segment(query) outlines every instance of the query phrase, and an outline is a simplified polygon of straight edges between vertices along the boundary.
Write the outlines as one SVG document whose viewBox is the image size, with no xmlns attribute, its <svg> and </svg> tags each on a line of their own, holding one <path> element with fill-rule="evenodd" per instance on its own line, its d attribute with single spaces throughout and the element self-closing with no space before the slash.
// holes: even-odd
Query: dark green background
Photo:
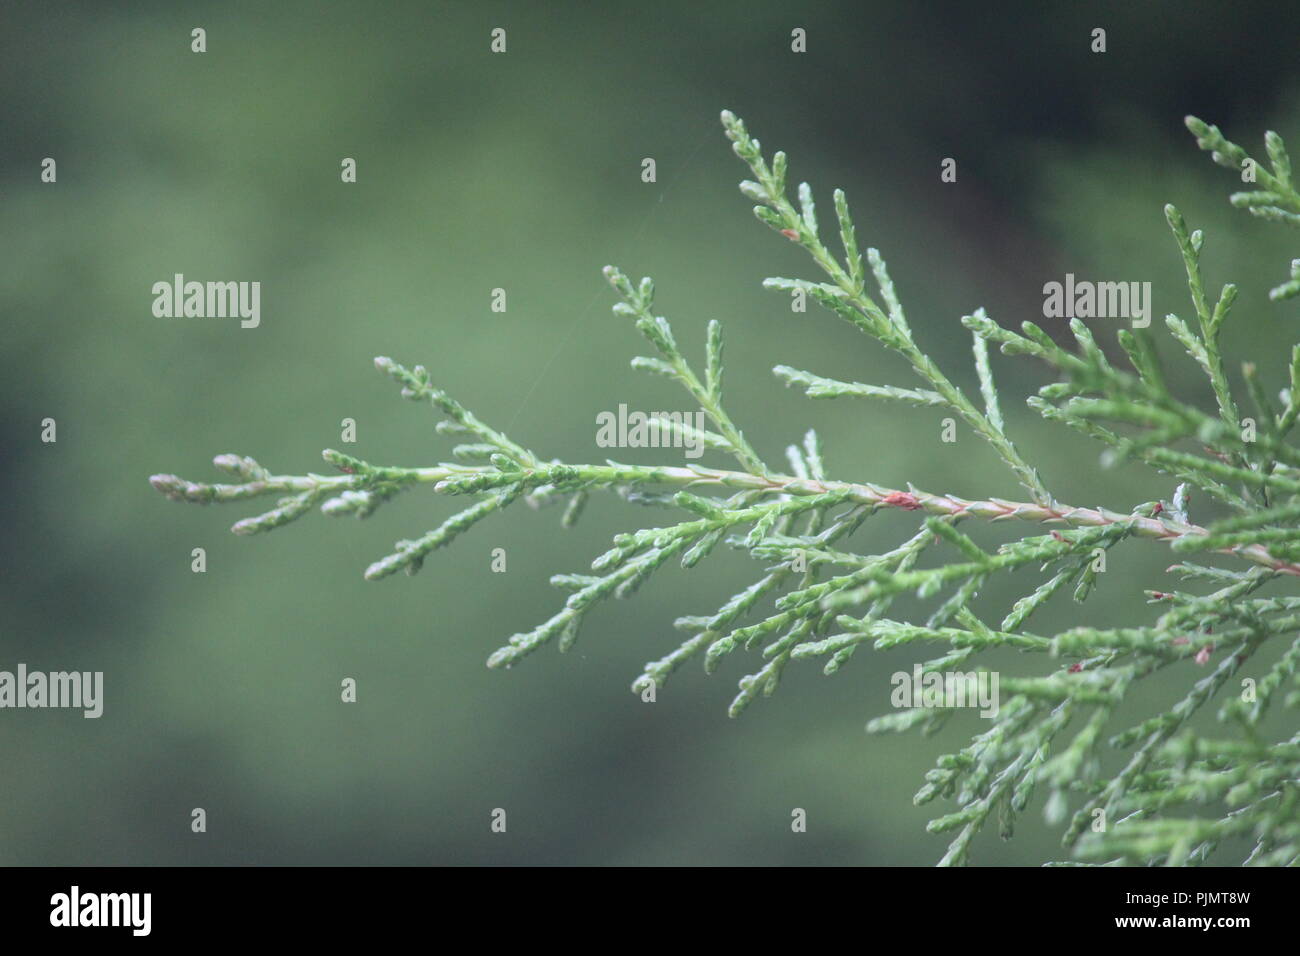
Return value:
<svg viewBox="0 0 1300 956">
<path fill-rule="evenodd" d="M 594 414 L 608 408 L 686 408 L 667 382 L 629 373 L 627 359 L 645 351 L 598 274 L 607 261 L 656 278 L 661 309 L 697 355 L 708 318 L 726 324 L 730 409 L 770 461 L 815 423 L 833 475 L 970 496 L 1018 494 L 1014 483 L 970 432 L 944 446 L 932 411 L 808 400 L 772 380 L 779 362 L 859 381 L 913 384 L 896 359 L 822 312 L 798 315 L 759 282 L 768 275 L 814 276 L 802 253 L 753 220 L 717 112 L 730 107 L 816 189 L 827 225 L 833 185 L 848 190 L 862 243 L 884 250 L 919 340 L 962 385 L 974 386 L 962 316 L 980 305 L 1006 324 L 1041 317 L 1042 283 L 1064 276 L 1154 282 L 1156 316 L 1189 310 L 1178 257 L 1160 210 L 1170 200 L 1205 231 L 1209 281 L 1242 284 L 1229 345 L 1279 385 L 1298 310 L 1266 300 L 1295 251 L 1293 237 L 1227 206 L 1234 179 L 1197 151 L 1180 118 L 1194 111 L 1258 154 L 1266 127 L 1300 145 L 1294 4 L 1189 4 L 363 3 L 6 3 L 0 42 L 0 303 L 3 309 L 3 566 L 0 668 L 104 670 L 106 713 L 0 711 L 0 862 L 11 864 L 302 863 L 931 864 L 947 844 L 923 828 L 940 809 L 910 805 L 925 769 L 983 725 L 972 715 L 936 739 L 865 737 L 864 722 L 888 709 L 889 676 L 923 654 L 863 652 L 836 678 L 793 665 L 777 695 L 732 722 L 725 705 L 756 657 L 736 654 L 711 678 L 692 665 L 647 705 L 627 690 L 642 663 L 674 646 L 673 617 L 715 609 L 753 568 L 732 555 L 655 580 L 632 600 L 596 610 L 569 656 L 545 650 L 506 674 L 483 668 L 489 651 L 560 606 L 550 573 L 579 570 L 644 513 L 602 498 L 575 531 L 560 532 L 557 513 L 515 509 L 431 557 L 419 577 L 363 582 L 367 563 L 450 514 L 449 503 L 417 490 L 362 523 L 313 515 L 273 535 L 241 540 L 225 530 L 253 509 L 179 507 L 148 488 L 154 471 L 210 480 L 213 453 L 244 452 L 279 472 L 317 471 L 345 416 L 359 422 L 358 456 L 398 464 L 428 464 L 449 454 L 427 410 L 404 402 L 370 364 L 378 353 L 426 366 L 452 394 L 544 456 L 596 461 Z M 1020 402 L 1045 379 L 1040 368 L 994 358 L 1014 435 L 1060 500 L 1119 509 L 1172 492 L 1171 482 L 1134 466 L 1103 472 L 1095 446 L 1038 422 Z M 1093 602 L 1052 604 L 1036 630 L 1150 619 L 1139 588 L 1168 585 L 1169 552 L 1141 542 L 1116 550 Z M 175 274 L 262 282 L 262 325 L 152 317 L 150 285 Z M 1061 856 L 1036 804 L 1010 844 L 984 834 L 977 863 L 1034 863 Z M 899 515 L 866 525 L 859 546 L 884 550 L 909 532 Z M 991 618 L 1035 583 L 1027 570 L 981 597 Z M 1197 673 L 1187 664 L 1138 702 L 1165 707 Z M 1165 349 L 1188 395 L 1206 396 L 1185 358 Z M 1006 657 L 1007 672 L 1041 671 L 1047 662 Z M 1108 28 L 1108 53 L 1088 52 L 1092 27 Z M 339 703 L 342 677 L 358 679 L 359 703 Z M 958 183 L 939 183 L 941 158 L 958 159 Z M 488 52 L 494 26 L 508 29 L 508 54 Z M 509 811 L 508 834 L 488 832 L 493 807 Z M 338 181 L 343 156 L 357 158 L 359 183 Z M 44 156 L 57 158 L 58 184 L 38 182 Z M 493 547 L 508 550 L 508 573 L 488 573 Z M 808 810 L 808 833 L 790 833 L 791 807 Z M 490 289 L 508 289 L 508 313 L 489 311 Z M 791 28 L 808 30 L 808 53 L 789 52 Z M 192 807 L 208 810 L 208 833 L 189 832 Z M 190 573 L 190 549 L 207 549 L 208 573 Z M 58 444 L 38 441 L 44 417 L 58 420 Z M 194 26 L 207 29 L 208 53 L 189 52 Z M 657 159 L 658 183 L 639 181 L 644 156 Z"/>
</svg>

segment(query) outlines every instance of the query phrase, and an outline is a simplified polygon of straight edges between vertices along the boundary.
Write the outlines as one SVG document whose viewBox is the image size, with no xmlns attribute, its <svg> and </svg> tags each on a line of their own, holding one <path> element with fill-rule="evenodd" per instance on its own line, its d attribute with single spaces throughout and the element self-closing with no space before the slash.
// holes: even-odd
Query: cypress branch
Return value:
<svg viewBox="0 0 1300 956">
<path fill-rule="evenodd" d="M 668 319 L 655 313 L 653 282 L 607 266 L 603 273 L 619 297 L 612 312 L 637 330 L 658 354 L 633 358 L 632 368 L 675 381 L 708 418 L 708 428 L 660 415 L 652 426 L 672 438 L 731 456 L 739 467 L 554 461 L 482 421 L 433 382 L 428 369 L 378 357 L 376 367 L 399 384 L 402 396 L 438 412 L 437 434 L 452 439 L 451 461 L 417 466 L 379 465 L 332 449 L 321 455 L 339 474 L 276 475 L 251 458 L 221 454 L 212 463 L 228 480 L 206 484 L 162 473 L 149 480 L 170 499 L 208 505 L 271 497 L 275 507 L 234 524 L 239 535 L 275 530 L 312 511 L 365 518 L 404 491 L 475 500 L 418 538 L 403 541 L 364 571 L 368 580 L 417 569 L 435 552 L 522 499 L 535 506 L 564 503 L 562 525 L 574 525 L 591 496 L 604 493 L 672 515 L 668 524 L 639 521 L 582 571 L 549 578 L 565 599 L 550 619 L 511 638 L 488 658 L 488 667 L 508 667 L 547 645 L 571 649 L 587 613 L 606 599 L 628 599 L 672 560 L 695 569 L 724 544 L 747 554 L 760 568 L 749 585 L 673 622 L 686 639 L 644 668 L 631 689 L 653 693 L 690 660 L 712 673 L 733 652 L 757 652 L 759 665 L 742 679 L 728 711 L 734 716 L 776 690 L 787 668 L 816 658 L 829 676 L 844 671 L 864 642 L 881 651 L 924 641 L 941 647 L 915 674 L 943 680 L 965 665 L 972 681 L 1002 677 L 992 722 L 959 751 L 941 756 L 914 800 L 956 802 L 929 827 L 954 836 L 941 864 L 968 863 L 979 832 L 994 821 L 1004 837 L 1040 796 L 1045 820 L 1062 830 L 1071 863 L 1195 864 L 1214 860 L 1225 840 L 1246 837 L 1250 865 L 1300 863 L 1300 737 L 1265 739 L 1263 715 L 1300 705 L 1300 598 L 1286 591 L 1300 573 L 1300 449 L 1287 440 L 1300 414 L 1300 343 L 1292 352 L 1287 386 L 1275 402 L 1255 365 L 1243 366 L 1244 396 L 1235 392 L 1220 348 L 1238 291 L 1230 282 L 1212 299 L 1201 268 L 1205 239 L 1172 204 L 1163 210 L 1185 271 L 1194 321 L 1168 316 L 1164 326 L 1208 383 L 1216 407 L 1207 411 L 1171 390 L 1148 330 L 1121 330 L 1116 339 L 1132 371 L 1115 367 L 1086 324 L 1074 319 L 1069 349 L 1028 321 L 1013 332 L 977 308 L 961 319 L 972 334 L 978 406 L 918 343 L 882 254 L 869 246 L 863 256 L 845 193 L 832 192 L 840 253 L 823 244 L 813 188 L 801 182 L 789 199 L 785 153 L 766 155 L 738 117 L 722 113 L 725 134 L 753 177 L 740 184 L 760 220 L 807 251 L 820 277 L 765 280 L 768 289 L 800 291 L 902 360 L 922 382 L 917 388 L 840 381 L 777 364 L 775 375 L 813 398 L 867 398 L 951 412 L 990 445 L 1029 500 L 891 487 L 831 474 L 815 431 L 787 447 L 785 474 L 762 460 L 724 403 L 724 335 L 717 319 L 707 324 L 702 375 L 681 350 Z M 1170 495 L 1117 509 L 1061 503 L 1012 440 L 990 361 L 990 347 L 1048 365 L 1058 379 L 1025 399 L 1031 410 L 1103 443 L 1112 459 L 1130 458 L 1177 482 Z M 1053 635 L 1025 630 L 1033 616 L 1068 588 L 1081 605 L 1093 594 L 1106 554 L 1145 542 L 1167 545 L 1178 556 L 1212 552 L 1235 564 L 1219 568 L 1184 561 L 1168 569 L 1207 591 L 1147 589 L 1152 619 L 1120 627 L 1077 626 Z M 1256 166 L 1256 189 L 1232 195 L 1232 204 L 1270 222 L 1300 224 L 1300 204 L 1282 137 L 1266 134 L 1267 169 L 1209 125 L 1189 116 L 1186 124 L 1215 162 L 1233 170 Z M 869 732 L 936 732 L 961 709 L 945 692 L 870 721 Z M 989 579 L 1030 566 L 1038 576 L 1025 594 L 987 620 L 971 607 Z M 1142 706 L 1141 682 L 1179 664 L 1198 675 L 1173 707 Z M 884 510 L 915 515 L 912 531 L 895 545 L 856 542 L 861 524 Z M 1025 673 L 1001 675 L 977 664 L 980 653 L 1012 648 L 1026 655 Z M 982 523 L 1022 525 L 1022 535 L 991 550 L 978 540 Z M 1231 515 L 1201 526 L 1190 518 L 1200 495 L 1229 506 Z M 1218 697 L 1222 736 L 1192 731 L 1192 718 Z M 929 604 L 921 621 L 896 620 L 887 614 L 904 594 Z M 1300 258 L 1288 282 L 1272 290 L 1274 300 L 1300 295 Z M 1107 748 L 1131 751 L 1118 773 L 1102 770 Z M 1249 673 L 1254 691 L 1234 697 L 1227 688 Z M 1267 667 L 1253 658 L 1268 646 L 1282 648 Z M 1243 407 L 1258 417 L 1257 433 L 1244 428 Z"/>
</svg>

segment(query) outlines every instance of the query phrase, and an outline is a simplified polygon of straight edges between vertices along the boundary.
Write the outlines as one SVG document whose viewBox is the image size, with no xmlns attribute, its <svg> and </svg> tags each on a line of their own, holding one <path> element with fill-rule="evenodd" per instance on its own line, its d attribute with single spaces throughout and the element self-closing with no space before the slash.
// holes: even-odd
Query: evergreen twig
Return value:
<svg viewBox="0 0 1300 956">
<path fill-rule="evenodd" d="M 740 184 L 758 218 L 806 250 L 827 281 L 768 278 L 772 290 L 799 289 L 906 361 L 924 384 L 919 388 L 844 382 L 779 364 L 775 375 L 814 398 L 865 398 L 950 410 L 991 446 L 1030 499 L 1022 502 L 830 478 L 816 432 L 787 450 L 788 470 L 764 463 L 724 405 L 723 326 L 709 322 L 702 376 L 682 353 L 667 319 L 654 312 L 654 285 L 607 266 L 604 274 L 621 298 L 613 312 L 629 320 L 659 354 L 631 364 L 677 381 L 712 422 L 708 429 L 665 420 L 660 426 L 734 458 L 739 469 L 673 464 L 568 463 L 549 460 L 482 422 L 432 382 L 426 369 L 375 359 L 408 399 L 426 402 L 442 415 L 438 431 L 457 440 L 449 462 L 413 467 L 379 465 L 330 449 L 322 455 L 340 474 L 276 475 L 246 456 L 220 455 L 213 464 L 234 480 L 213 484 L 154 474 L 151 484 L 172 499 L 205 504 L 273 497 L 275 508 L 234 524 L 236 534 L 271 531 L 312 511 L 366 518 L 395 495 L 420 487 L 472 503 L 419 538 L 401 541 L 365 570 L 368 579 L 418 570 L 431 553 L 522 498 L 537 505 L 565 501 L 564 525 L 575 523 L 590 495 L 604 491 L 673 514 L 666 522 L 620 533 L 584 574 L 555 574 L 551 583 L 568 594 L 558 612 L 531 631 L 516 635 L 488 658 L 489 667 L 507 667 L 550 643 L 566 651 L 596 603 L 630 595 L 672 559 L 694 568 L 721 544 L 747 552 L 763 570 L 710 613 L 681 616 L 674 624 L 687 638 L 632 682 L 638 693 L 662 686 L 683 663 L 696 658 L 711 672 L 731 652 L 761 648 L 759 669 L 741 679 L 732 715 L 775 690 L 787 665 L 816 658 L 834 675 L 864 642 L 881 649 L 928 641 L 944 648 L 921 671 L 937 675 L 988 649 L 1008 648 L 1049 658 L 1047 669 L 1001 680 L 1005 696 L 991 724 L 960 751 L 940 758 L 915 800 L 954 799 L 958 808 L 931 821 L 930 830 L 956 834 L 941 864 L 967 863 L 979 831 L 994 818 L 1006 837 L 1037 791 L 1075 861 L 1184 864 L 1205 863 L 1228 839 L 1247 838 L 1250 864 L 1300 863 L 1300 737 L 1269 741 L 1260 729 L 1265 711 L 1300 706 L 1300 597 L 1255 595 L 1265 585 L 1300 576 L 1300 450 L 1287 439 L 1300 414 L 1300 344 L 1292 354 L 1289 385 L 1275 406 L 1253 365 L 1242 370 L 1249 407 L 1261 421 L 1256 434 L 1248 428 L 1219 346 L 1237 291 L 1228 283 L 1211 303 L 1200 264 L 1204 239 L 1172 205 L 1164 210 L 1186 270 L 1195 326 L 1169 315 L 1166 327 L 1209 381 L 1217 407 L 1210 413 L 1172 394 L 1145 333 L 1121 331 L 1117 339 L 1133 370 L 1116 369 L 1080 320 L 1071 323 L 1076 348 L 1066 349 L 1029 321 L 1013 332 L 977 309 L 962 320 L 973 335 L 979 406 L 918 345 L 882 255 L 870 247 L 863 258 L 843 191 L 832 194 L 842 259 L 822 243 L 811 187 L 802 182 L 789 199 L 785 153 L 767 159 L 740 119 L 724 111 L 724 132 L 755 178 Z M 1010 439 L 990 361 L 990 347 L 1044 361 L 1059 377 L 1027 400 L 1031 409 L 1106 444 L 1113 459 L 1132 458 L 1177 481 L 1172 496 L 1119 511 L 1059 503 Z M 1025 629 L 1034 614 L 1068 587 L 1081 603 L 1097 585 L 1097 557 L 1131 539 L 1162 541 L 1181 557 L 1215 553 L 1241 563 L 1219 568 L 1184 561 L 1169 570 L 1212 585 L 1212 592 L 1147 591 L 1160 613 L 1151 623 L 1041 634 Z M 1257 189 L 1231 199 L 1260 218 L 1300 225 L 1300 204 L 1281 137 L 1268 133 L 1269 170 L 1257 164 Z M 1209 668 L 1174 706 L 1117 729 L 1115 714 L 1142 679 L 1188 661 Z M 992 625 L 972 608 L 978 590 L 995 574 L 1036 564 L 1041 578 Z M 851 540 L 863 521 L 884 510 L 918 513 L 916 530 L 892 548 L 859 552 Z M 941 706 L 897 710 L 868 724 L 869 731 L 938 730 L 955 710 Z M 957 525 L 970 521 L 1049 525 L 989 551 Z M 1213 127 L 1189 117 L 1186 124 L 1218 163 L 1237 170 L 1254 161 Z M 1292 642 L 1255 682 L 1254 697 L 1233 700 L 1225 691 L 1263 647 Z M 1192 732 L 1189 721 L 1217 696 L 1228 696 L 1218 716 L 1236 731 L 1216 738 Z M 938 604 L 923 623 L 887 617 L 893 600 L 907 593 Z M 1230 516 L 1200 526 L 1188 514 L 1195 494 L 1229 507 Z M 1101 769 L 1107 748 L 1133 749 L 1117 774 Z M 1300 294 L 1299 259 L 1291 282 L 1272 290 L 1274 300 Z"/>
</svg>

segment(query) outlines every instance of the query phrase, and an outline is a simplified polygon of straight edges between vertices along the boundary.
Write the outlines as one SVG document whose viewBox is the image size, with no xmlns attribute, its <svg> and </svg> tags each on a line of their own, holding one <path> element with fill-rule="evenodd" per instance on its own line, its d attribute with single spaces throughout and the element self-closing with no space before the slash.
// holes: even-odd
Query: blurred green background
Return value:
<svg viewBox="0 0 1300 956">
<path fill-rule="evenodd" d="M 646 517 L 614 499 L 595 501 L 577 529 L 561 533 L 556 512 L 513 510 L 431 557 L 419 577 L 363 582 L 362 568 L 453 510 L 429 493 L 408 493 L 363 523 L 313 515 L 273 535 L 236 539 L 226 529 L 253 508 L 172 505 L 146 484 L 155 471 L 211 481 L 213 454 L 239 451 L 283 473 L 320 470 L 346 416 L 359 422 L 355 453 L 371 461 L 424 465 L 449 455 L 428 410 L 400 400 L 371 357 L 426 364 L 450 393 L 542 455 L 596 461 L 594 414 L 612 408 L 686 408 L 667 382 L 629 373 L 628 358 L 645 350 L 598 273 L 607 261 L 657 280 L 660 308 L 697 355 L 708 318 L 725 321 L 730 408 L 765 458 L 817 425 L 834 475 L 975 497 L 1018 494 L 1013 481 L 969 432 L 943 446 L 936 413 L 852 403 L 813 403 L 771 378 L 775 363 L 860 381 L 912 384 L 897 360 L 819 310 L 792 316 L 786 297 L 759 288 L 766 275 L 814 276 L 802 253 L 753 220 L 717 112 L 730 107 L 815 190 L 829 220 L 831 187 L 847 189 L 862 245 L 884 250 L 919 340 L 960 384 L 974 386 L 962 316 L 981 305 L 1006 325 L 1041 316 L 1042 283 L 1064 276 L 1153 281 L 1156 317 L 1188 309 L 1180 262 L 1160 209 L 1169 200 L 1205 232 L 1210 281 L 1242 285 L 1229 346 L 1280 386 L 1298 307 L 1268 303 L 1266 289 L 1284 280 L 1295 237 L 1227 206 L 1235 180 L 1197 151 L 1180 120 L 1194 111 L 1258 154 L 1267 127 L 1300 144 L 1293 4 L 935 5 L 916 3 L 6 3 L 0 45 L 4 450 L 3 668 L 104 670 L 104 717 L 55 710 L 0 712 L 0 861 L 7 864 L 322 863 L 932 864 L 948 842 L 923 828 L 943 808 L 911 806 L 925 770 L 982 726 L 973 715 L 932 739 L 866 737 L 864 722 L 888 709 L 889 678 L 926 652 L 861 653 L 834 679 L 813 665 L 792 666 L 778 694 L 730 721 L 725 706 L 756 657 L 734 654 L 712 678 L 688 666 L 647 706 L 627 689 L 643 663 L 675 647 L 674 616 L 708 612 L 747 580 L 748 562 L 722 554 L 688 574 L 668 571 L 630 600 L 596 610 L 570 655 L 547 649 L 505 674 L 483 668 L 489 651 L 560 606 L 550 573 L 582 570 L 615 533 Z M 1172 492 L 1169 481 L 1137 467 L 1102 470 L 1096 445 L 1038 422 L 1019 400 L 1046 380 L 1038 367 L 994 357 L 1016 438 L 1061 501 L 1119 509 Z M 1116 551 L 1091 603 L 1056 602 L 1035 629 L 1148 620 L 1139 589 L 1169 584 L 1167 551 L 1139 543 Z M 152 317 L 150 286 L 175 274 L 262 282 L 262 324 Z M 978 863 L 1030 864 L 1061 855 L 1036 806 L 1012 842 L 981 836 Z M 866 524 L 857 544 L 884 549 L 909 532 L 903 515 Z M 1028 570 L 991 587 L 980 599 L 995 614 L 1034 584 Z M 1195 674 L 1190 664 L 1147 691 L 1163 707 Z M 1172 376 L 1192 396 L 1207 391 L 1168 347 Z M 339 703 L 341 678 L 358 680 L 359 703 Z M 1108 53 L 1088 52 L 1092 27 L 1108 29 Z M 939 183 L 941 158 L 958 159 L 958 183 Z M 508 53 L 489 53 L 491 28 L 507 29 Z M 39 183 L 43 157 L 58 160 L 58 184 Z M 808 833 L 790 833 L 791 807 L 807 809 Z M 357 159 L 359 182 L 340 183 L 341 158 Z M 208 833 L 190 833 L 191 808 L 207 809 Z M 39 442 L 42 418 L 58 420 L 57 444 Z M 208 572 L 190 573 L 191 548 L 207 549 Z M 494 547 L 507 549 L 508 573 L 488 572 Z M 509 812 L 507 835 L 488 831 L 495 807 Z M 492 288 L 507 288 L 508 312 L 489 311 Z M 790 53 L 792 28 L 807 30 L 808 53 Z M 202 26 L 209 52 L 190 53 L 190 29 Z M 658 182 L 640 182 L 642 158 L 656 159 Z M 1044 665 L 1008 656 L 1008 671 Z"/>
</svg>

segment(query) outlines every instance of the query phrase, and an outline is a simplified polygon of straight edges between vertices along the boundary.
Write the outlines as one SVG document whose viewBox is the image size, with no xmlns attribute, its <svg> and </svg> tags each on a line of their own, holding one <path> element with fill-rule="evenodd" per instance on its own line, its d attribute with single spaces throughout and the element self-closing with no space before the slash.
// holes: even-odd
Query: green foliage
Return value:
<svg viewBox="0 0 1300 956">
<path fill-rule="evenodd" d="M 1171 393 L 1146 329 L 1117 333 L 1130 369 L 1117 368 L 1079 319 L 1070 324 L 1076 347 L 1067 349 L 1030 321 L 1014 332 L 977 309 L 962 319 L 972 337 L 978 402 L 950 379 L 918 344 L 880 252 L 860 251 L 844 192 L 832 194 L 840 254 L 823 244 L 811 187 L 801 182 L 790 200 L 785 153 L 766 158 L 739 118 L 723 112 L 724 132 L 755 177 L 740 186 L 760 220 L 809 253 L 824 279 L 766 279 L 768 289 L 801 291 L 903 359 L 922 382 L 918 389 L 844 382 L 780 365 L 776 376 L 816 398 L 856 398 L 945 410 L 989 444 L 1030 499 L 974 498 L 831 478 L 815 430 L 788 448 L 783 469 L 762 460 L 725 407 L 722 325 L 709 323 L 702 375 L 681 350 L 667 319 L 655 313 L 654 285 L 607 266 L 604 274 L 620 298 L 613 313 L 633 324 L 657 354 L 633 358 L 632 367 L 675 380 L 705 413 L 709 428 L 665 420 L 660 427 L 734 458 L 738 468 L 549 461 L 481 421 L 431 382 L 426 369 L 375 359 L 409 400 L 429 403 L 441 416 L 437 430 L 456 441 L 451 462 L 419 467 L 381 466 L 329 449 L 322 454 L 341 474 L 276 476 L 249 458 L 222 454 L 213 463 L 238 481 L 211 485 L 155 474 L 152 484 L 172 499 L 205 503 L 275 496 L 276 508 L 233 526 L 240 535 L 277 529 L 318 506 L 324 514 L 368 517 L 390 498 L 419 486 L 474 502 L 421 537 L 403 541 L 364 572 L 369 579 L 418 570 L 431 552 L 521 499 L 535 506 L 564 503 L 564 525 L 574 524 L 591 492 L 605 491 L 669 516 L 617 536 L 586 573 L 557 574 L 550 580 L 568 594 L 557 614 L 493 652 L 487 665 L 504 668 L 552 642 L 561 652 L 574 645 L 587 612 L 607 598 L 627 598 L 670 560 L 691 569 L 722 544 L 751 556 L 760 568 L 752 582 L 710 611 L 677 619 L 684 641 L 633 681 L 634 692 L 658 689 L 693 658 L 711 672 L 735 650 L 760 652 L 729 709 L 733 716 L 776 688 L 791 662 L 819 660 L 828 676 L 844 669 L 861 643 L 884 649 L 925 641 L 942 645 L 922 672 L 941 673 L 994 649 L 1042 657 L 1034 675 L 1002 677 L 998 714 L 963 750 L 941 757 L 915 801 L 954 800 L 958 808 L 931 821 L 931 831 L 955 833 L 943 864 L 967 863 L 974 837 L 993 818 L 1004 837 L 1038 793 L 1048 822 L 1061 827 L 1072 862 L 1183 864 L 1206 862 L 1224 840 L 1246 840 L 1251 864 L 1300 863 L 1300 736 L 1271 741 L 1263 728 L 1267 710 L 1300 706 L 1300 639 L 1255 671 L 1253 694 L 1240 694 L 1234 682 L 1261 649 L 1274 648 L 1300 629 L 1300 598 L 1257 594 L 1264 586 L 1300 576 L 1300 451 L 1287 440 L 1300 412 L 1300 345 L 1292 351 L 1289 384 L 1274 404 L 1252 365 L 1242 370 L 1248 414 L 1230 382 L 1219 344 L 1238 291 L 1228 283 L 1211 304 L 1200 263 L 1205 240 L 1172 205 L 1164 209 L 1186 269 L 1195 322 L 1168 315 L 1166 326 L 1207 378 L 1217 407 L 1210 413 Z M 1135 460 L 1172 479 L 1171 495 L 1119 511 L 1059 503 L 1008 436 L 989 360 L 991 347 L 1046 363 L 1057 378 L 1027 400 L 1033 410 L 1107 445 L 1111 461 Z M 1119 628 L 1081 626 L 1052 635 L 1026 629 L 1036 611 L 1068 589 L 1080 604 L 1090 597 L 1106 552 L 1132 539 L 1152 539 L 1187 557 L 1212 553 L 1228 567 L 1186 561 L 1172 568 L 1210 591 L 1147 591 L 1156 619 Z M 1300 223 L 1300 205 L 1281 138 L 1267 135 L 1272 172 L 1258 169 L 1259 190 L 1232 199 L 1263 218 Z M 975 612 L 977 594 L 991 575 L 1037 566 L 1040 581 L 992 619 Z M 855 550 L 851 538 L 865 521 L 882 512 L 919 512 L 913 532 L 885 551 Z M 870 732 L 941 729 L 958 711 L 957 706 L 903 708 L 869 723 Z M 1142 680 L 1182 664 L 1202 674 L 1168 710 L 1141 698 Z M 1055 526 L 988 549 L 958 527 L 966 521 Z M 1189 117 L 1188 126 L 1219 163 L 1238 170 L 1248 156 L 1213 128 Z M 895 599 L 912 596 L 935 606 L 922 622 L 888 617 Z M 1220 693 L 1223 737 L 1208 737 L 1192 720 Z M 1226 516 L 1203 527 L 1189 518 L 1193 492 L 1213 500 Z M 1272 298 L 1295 295 L 1300 275 Z M 1116 771 L 1103 766 L 1115 754 L 1128 755 Z"/>
<path fill-rule="evenodd" d="M 1282 138 L 1274 131 L 1266 132 L 1265 145 L 1271 170 L 1248 155 L 1243 148 L 1227 140 L 1217 127 L 1206 123 L 1193 116 L 1187 116 L 1185 122 L 1188 128 L 1197 138 L 1197 145 L 1210 152 L 1214 162 L 1241 174 L 1242 181 L 1254 184 L 1254 189 L 1233 193 L 1230 198 L 1232 204 L 1268 221 L 1300 226 L 1300 196 L 1291 180 L 1291 164 Z M 1271 289 L 1270 297 L 1276 301 L 1300 296 L 1300 258 L 1295 258 L 1290 264 L 1291 280 Z"/>
</svg>

